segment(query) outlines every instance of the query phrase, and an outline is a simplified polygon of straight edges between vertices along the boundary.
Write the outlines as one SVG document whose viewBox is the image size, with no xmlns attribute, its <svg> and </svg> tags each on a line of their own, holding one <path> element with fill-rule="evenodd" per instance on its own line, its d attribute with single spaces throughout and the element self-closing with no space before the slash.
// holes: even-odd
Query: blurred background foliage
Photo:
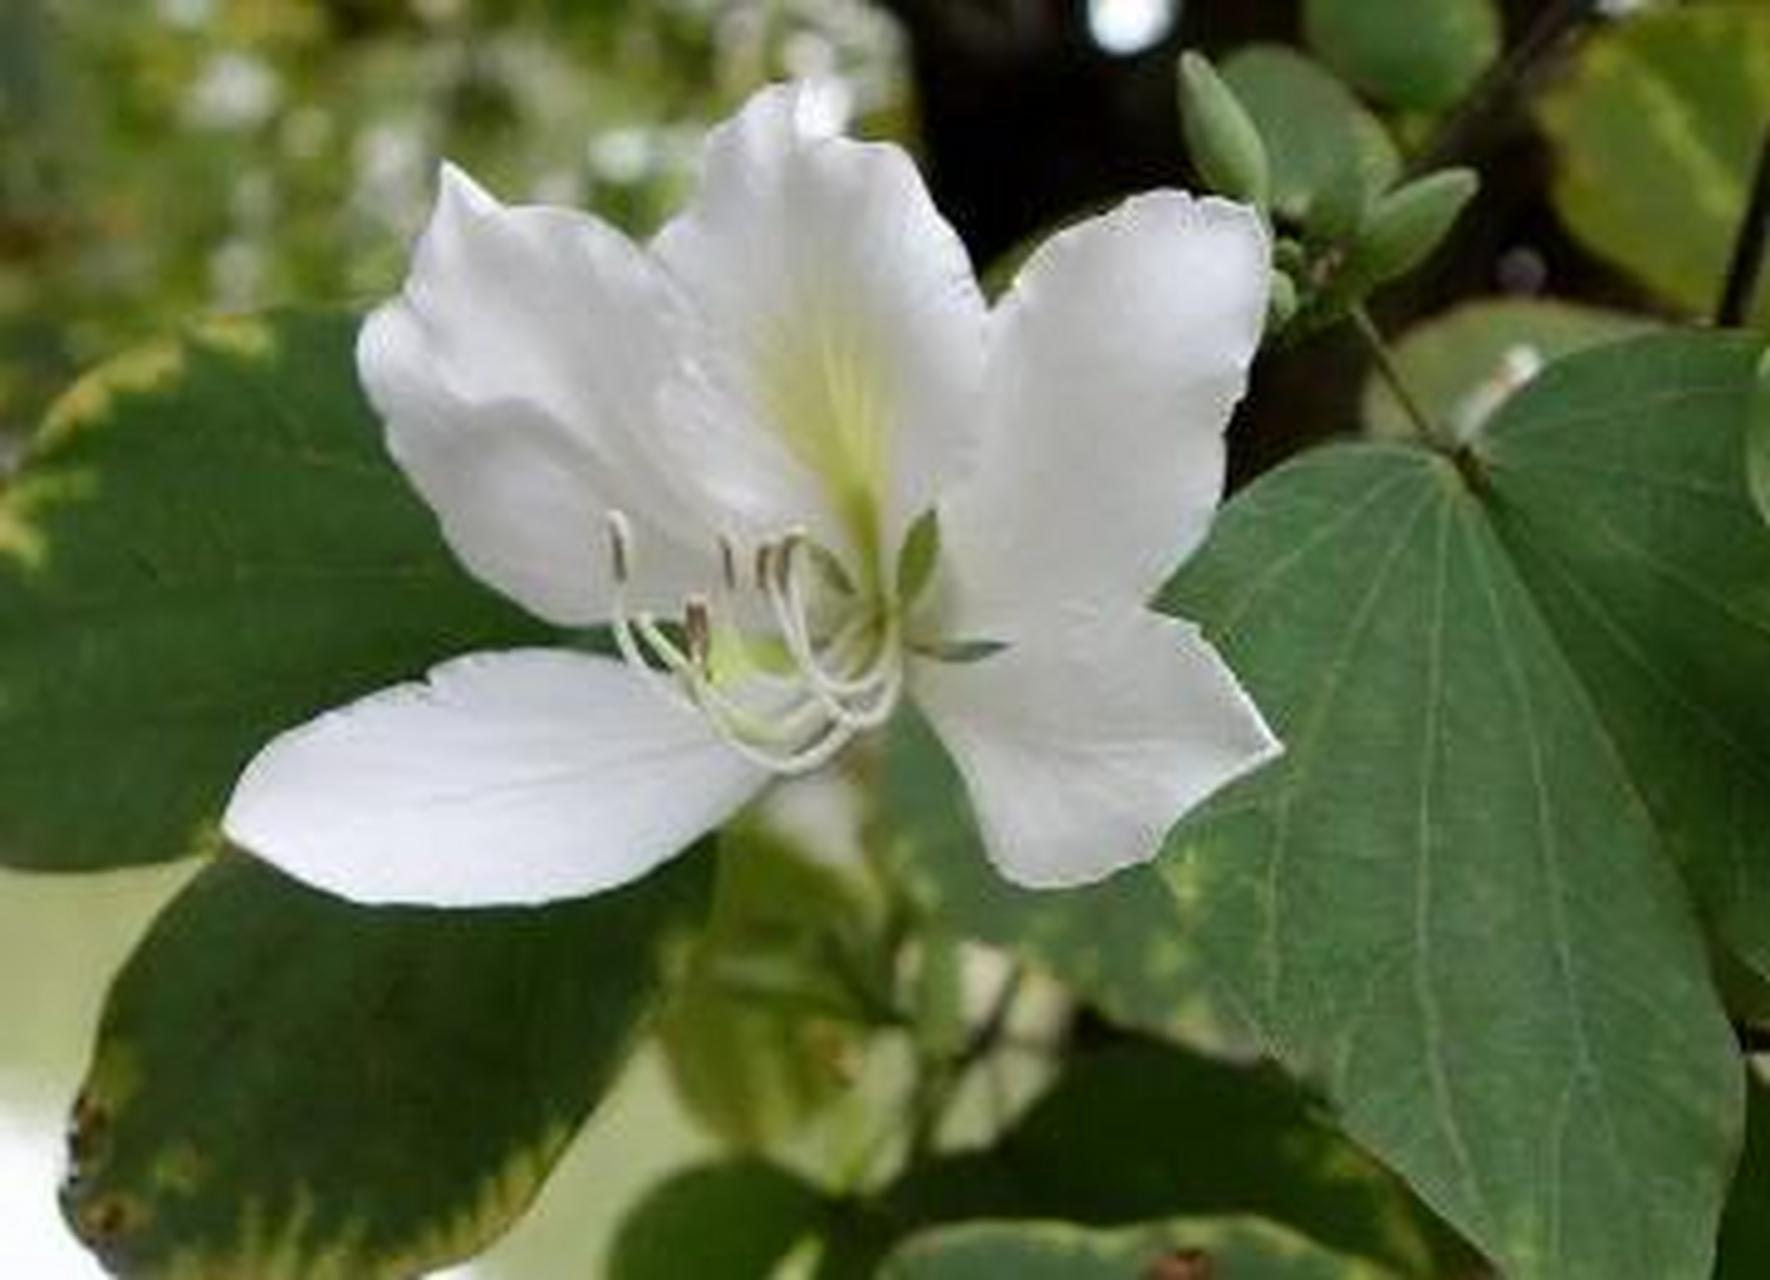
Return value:
<svg viewBox="0 0 1770 1280">
<path fill-rule="evenodd" d="M 437 157 L 454 158 L 506 198 L 589 206 L 637 233 L 651 229 L 682 193 L 703 128 L 767 78 L 825 76 L 834 113 L 899 133 L 904 93 L 900 35 L 892 20 L 858 0 L 9 0 L 0 7 L 0 428 L 22 429 L 81 367 L 207 310 L 239 311 L 291 300 L 356 301 L 385 293 L 398 283 L 407 241 L 428 208 Z"/>
</svg>

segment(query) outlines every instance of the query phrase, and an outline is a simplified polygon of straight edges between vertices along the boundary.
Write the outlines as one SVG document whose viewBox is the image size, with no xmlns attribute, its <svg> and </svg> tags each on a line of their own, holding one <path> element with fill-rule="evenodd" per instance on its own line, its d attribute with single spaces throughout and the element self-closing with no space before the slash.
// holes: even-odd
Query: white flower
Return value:
<svg viewBox="0 0 1770 1280">
<path fill-rule="evenodd" d="M 1024 886 L 1073 886 L 1150 858 L 1181 813 L 1279 749 L 1260 715 L 1195 627 L 1149 612 L 1145 602 L 1205 534 L 1224 481 L 1223 429 L 1243 386 L 1267 305 L 1267 239 L 1257 216 L 1234 204 L 1165 192 L 1140 197 L 1046 242 L 993 312 L 904 152 L 807 128 L 796 89 L 772 88 L 710 136 L 697 200 L 643 248 L 591 217 L 556 209 L 505 207 L 450 168 L 403 293 L 372 314 L 357 344 L 360 373 L 399 464 L 436 512 L 450 546 L 472 573 L 553 624 L 612 626 L 626 661 L 562 649 L 476 654 L 321 718 L 270 743 L 240 779 L 224 824 L 233 840 L 307 882 L 361 901 L 459 905 L 536 902 L 590 893 L 633 880 L 730 816 L 776 776 L 814 769 L 913 697 L 957 761 L 994 864 Z M 930 573 L 912 566 L 938 546 Z"/>
</svg>

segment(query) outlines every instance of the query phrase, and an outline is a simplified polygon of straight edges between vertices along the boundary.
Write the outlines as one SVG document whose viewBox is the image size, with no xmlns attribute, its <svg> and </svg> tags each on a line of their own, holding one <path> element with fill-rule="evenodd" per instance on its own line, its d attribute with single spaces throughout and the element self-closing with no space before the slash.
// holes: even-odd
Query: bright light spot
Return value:
<svg viewBox="0 0 1770 1280">
<path fill-rule="evenodd" d="M 796 105 L 800 127 L 813 136 L 828 136 L 843 132 L 852 121 L 855 108 L 854 94 L 849 85 L 838 76 L 828 75 L 807 80 Z"/>
<path fill-rule="evenodd" d="M 1160 42 L 1173 29 L 1179 7 L 1178 0 L 1089 0 L 1089 30 L 1094 40 L 1106 52 L 1117 55 L 1129 55 L 1141 52 Z"/>
<path fill-rule="evenodd" d="M 632 185 L 650 173 L 654 160 L 654 148 L 652 139 L 646 130 L 630 125 L 606 130 L 594 136 L 588 145 L 588 162 L 597 179 L 617 185 Z"/>
<path fill-rule="evenodd" d="M 213 0 L 159 0 L 157 8 L 161 21 L 168 25 L 188 30 L 199 28 L 207 24 L 213 16 L 215 5 Z"/>
<path fill-rule="evenodd" d="M 197 127 L 219 129 L 251 129 L 265 122 L 281 104 L 283 97 L 282 83 L 275 69 L 257 56 L 241 52 L 220 52 L 211 57 L 190 88 L 184 106 L 185 119 Z"/>
<path fill-rule="evenodd" d="M 105 1272 L 75 1241 L 62 1222 L 55 1206 L 55 1189 L 61 1176 L 62 1140 L 59 1112 L 20 1112 L 0 1107 L 0 1204 L 5 1210 L 5 1229 L 0 1231 L 0 1275 L 29 1277 L 33 1280 L 100 1280 Z"/>
</svg>

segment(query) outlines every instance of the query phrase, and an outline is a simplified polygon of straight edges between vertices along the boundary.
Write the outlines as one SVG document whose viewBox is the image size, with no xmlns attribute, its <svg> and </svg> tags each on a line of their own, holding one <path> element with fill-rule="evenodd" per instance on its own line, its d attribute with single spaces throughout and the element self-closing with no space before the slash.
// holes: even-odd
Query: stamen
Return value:
<svg viewBox="0 0 1770 1280">
<path fill-rule="evenodd" d="M 731 729 L 716 716 L 709 715 L 710 722 L 723 741 L 741 755 L 769 771 L 784 776 L 795 776 L 814 771 L 830 761 L 852 741 L 855 731 L 844 726 L 830 725 L 821 736 L 805 747 L 791 754 L 778 754 L 756 747 Z"/>
<path fill-rule="evenodd" d="M 611 556 L 615 580 L 612 604 L 614 638 L 623 661 L 665 699 L 690 710 L 693 704 L 682 697 L 681 693 L 660 676 L 646 659 L 636 639 L 630 617 L 627 595 L 629 565 L 628 548 L 631 537 L 631 527 L 624 514 L 617 510 L 608 513 Z"/>
<path fill-rule="evenodd" d="M 684 602 L 684 624 L 689 654 L 701 672 L 711 678 L 712 641 L 712 627 L 709 605 L 704 597 L 692 596 Z"/>
<path fill-rule="evenodd" d="M 727 591 L 735 591 L 737 587 L 737 572 L 735 554 L 731 542 L 722 535 L 718 539 L 718 546 L 720 554 L 722 578 Z"/>
<path fill-rule="evenodd" d="M 895 610 L 850 609 L 832 635 L 814 640 L 800 567 L 805 553 L 821 557 L 814 563 L 828 578 L 839 562 L 799 529 L 755 549 L 755 588 L 765 597 L 793 664 L 790 675 L 771 671 L 756 656 L 739 618 L 736 595 L 740 586 L 735 549 L 725 536 L 717 539 L 721 588 L 716 602 L 696 593 L 682 603 L 683 643 L 673 640 L 651 612 L 631 610 L 627 590 L 639 566 L 632 523 L 617 509 L 606 516 L 613 579 L 613 633 L 623 660 L 673 703 L 703 715 L 715 733 L 742 756 L 776 774 L 797 774 L 818 768 L 843 749 L 860 732 L 885 722 L 900 697 L 904 675 Z M 713 670 L 715 636 L 732 641 L 749 669 L 741 692 L 756 694 L 762 685 L 774 690 L 761 707 L 720 687 Z M 854 596 L 833 579 L 829 584 L 854 604 Z"/>
<path fill-rule="evenodd" d="M 788 571 L 769 584 L 768 597 L 779 629 L 795 662 L 816 696 L 837 719 L 869 727 L 884 720 L 901 689 L 896 618 L 889 619 L 873 657 L 861 666 L 859 673 L 840 676 L 829 671 L 822 663 L 812 644 L 806 610 L 796 575 L 791 574 L 792 560 L 789 542 L 784 544 L 781 558 Z M 874 694 L 884 688 L 885 692 L 874 704 L 859 712 L 846 704 L 848 699 Z"/>
<path fill-rule="evenodd" d="M 630 579 L 630 565 L 629 548 L 632 541 L 631 525 L 624 513 L 618 510 L 611 510 L 608 515 L 613 575 L 618 584 L 626 584 Z"/>
<path fill-rule="evenodd" d="M 744 707 L 714 684 L 664 632 L 652 613 L 639 613 L 634 620 L 634 629 L 649 648 L 681 682 L 681 691 L 671 690 L 680 700 L 684 693 L 696 709 L 709 716 L 722 716 L 746 736 L 779 739 L 798 736 L 815 726 L 804 719 L 803 712 L 816 707 L 808 699 L 775 713 L 773 723 Z"/>
</svg>

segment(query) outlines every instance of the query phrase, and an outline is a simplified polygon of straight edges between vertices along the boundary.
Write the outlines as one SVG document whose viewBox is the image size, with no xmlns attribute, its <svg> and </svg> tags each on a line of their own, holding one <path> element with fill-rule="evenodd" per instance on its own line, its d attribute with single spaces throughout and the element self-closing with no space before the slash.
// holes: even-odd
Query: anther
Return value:
<svg viewBox="0 0 1770 1280">
<path fill-rule="evenodd" d="M 730 541 L 722 535 L 717 539 L 720 553 L 722 577 L 727 590 L 735 590 L 737 586 L 737 572 L 735 554 Z"/>
<path fill-rule="evenodd" d="M 624 513 L 618 510 L 611 510 L 608 514 L 608 522 L 613 573 L 617 583 L 626 584 L 630 579 L 629 549 L 632 539 L 631 525 Z"/>
<path fill-rule="evenodd" d="M 754 573 L 757 590 L 766 590 L 771 579 L 771 565 L 774 548 L 772 544 L 764 543 L 757 547 L 755 555 Z"/>
<path fill-rule="evenodd" d="M 712 623 L 709 603 L 704 597 L 691 596 L 685 599 L 683 621 L 689 656 L 704 674 L 710 672 L 712 648 Z"/>
<path fill-rule="evenodd" d="M 792 580 L 795 554 L 805 537 L 804 531 L 795 529 L 784 536 L 778 545 L 779 551 L 775 564 L 776 579 L 780 590 L 787 590 Z"/>
</svg>

